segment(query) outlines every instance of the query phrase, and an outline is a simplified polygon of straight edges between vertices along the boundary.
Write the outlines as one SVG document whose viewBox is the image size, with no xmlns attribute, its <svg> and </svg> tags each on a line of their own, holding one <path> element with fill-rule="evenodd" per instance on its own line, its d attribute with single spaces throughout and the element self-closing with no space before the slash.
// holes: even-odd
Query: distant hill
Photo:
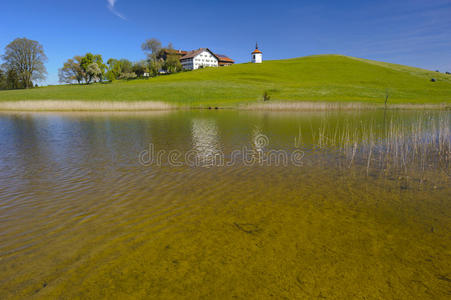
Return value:
<svg viewBox="0 0 451 300">
<path fill-rule="evenodd" d="M 228 67 L 204 69 L 148 79 L 127 81 L 118 81 L 107 84 L 52 86 L 28 90 L 0 91 L 0 101 L 11 100 L 96 100 L 135 101 L 152 100 L 191 106 L 223 106 L 261 101 L 266 90 L 273 101 L 348 101 L 379 103 L 384 103 L 386 89 L 390 95 L 389 103 L 451 103 L 451 75 L 405 66 L 337 55 L 319 55 L 285 60 L 266 61 L 262 64 L 239 64 Z M 437 82 L 430 82 L 433 77 Z"/>
</svg>

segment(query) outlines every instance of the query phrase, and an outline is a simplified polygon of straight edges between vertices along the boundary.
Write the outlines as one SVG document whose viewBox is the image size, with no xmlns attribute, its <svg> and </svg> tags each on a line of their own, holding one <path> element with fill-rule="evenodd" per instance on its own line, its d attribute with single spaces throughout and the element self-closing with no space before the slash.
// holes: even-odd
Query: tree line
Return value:
<svg viewBox="0 0 451 300">
<path fill-rule="evenodd" d="M 133 62 L 125 58 L 119 59 L 110 58 L 105 64 L 103 60 L 102 55 L 89 53 L 83 56 L 75 56 L 65 62 L 59 72 L 59 79 L 61 83 L 69 83 L 88 84 L 96 82 L 111 81 L 122 79 L 131 79 L 149 77 L 154 77 L 160 75 L 161 71 L 165 73 L 174 73 L 182 71 L 182 67 L 177 52 L 173 48 L 171 43 L 165 47 L 162 47 L 162 43 L 157 39 L 154 38 L 144 41 L 141 48 L 145 52 L 147 59 L 135 62 Z"/>
<path fill-rule="evenodd" d="M 141 47 L 148 59 L 134 62 L 124 58 L 120 59 L 111 58 L 104 62 L 102 55 L 98 54 L 87 53 L 83 56 L 75 56 L 64 63 L 58 74 L 60 83 L 70 83 L 87 84 L 98 82 L 111 81 L 121 79 L 129 79 L 159 76 L 163 70 L 166 73 L 174 73 L 182 71 L 182 67 L 177 52 L 173 48 L 171 43 L 164 48 L 158 39 L 153 38 L 146 40 Z M 44 64 L 47 60 L 43 47 L 39 42 L 25 38 L 17 38 L 5 47 L 5 52 L 0 56 L 2 63 L 0 66 L 0 90 L 5 89 L 23 89 L 36 87 L 37 83 L 46 79 L 47 71 Z"/>
<path fill-rule="evenodd" d="M 47 72 L 44 64 L 47 60 L 43 47 L 39 42 L 25 38 L 17 38 L 5 47 L 5 53 L 0 57 L 3 62 L 0 66 L 0 89 L 17 89 L 30 88 L 34 87 L 36 83 L 46 78 Z"/>
</svg>

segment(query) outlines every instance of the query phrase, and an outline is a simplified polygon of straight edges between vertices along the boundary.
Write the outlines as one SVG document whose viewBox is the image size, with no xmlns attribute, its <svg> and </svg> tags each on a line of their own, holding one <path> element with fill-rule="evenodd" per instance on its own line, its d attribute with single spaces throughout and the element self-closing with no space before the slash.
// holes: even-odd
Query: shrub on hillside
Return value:
<svg viewBox="0 0 451 300">
<path fill-rule="evenodd" d="M 133 79 L 137 78 L 137 74 L 133 72 L 129 73 L 124 73 L 120 75 L 119 79 L 124 79 L 126 80 Z"/>
</svg>

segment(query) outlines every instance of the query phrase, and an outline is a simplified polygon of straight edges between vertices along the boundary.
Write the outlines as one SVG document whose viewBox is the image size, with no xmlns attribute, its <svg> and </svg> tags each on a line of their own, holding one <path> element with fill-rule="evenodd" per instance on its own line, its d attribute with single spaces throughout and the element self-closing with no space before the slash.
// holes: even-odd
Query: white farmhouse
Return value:
<svg viewBox="0 0 451 300">
<path fill-rule="evenodd" d="M 180 61 L 184 70 L 195 70 L 200 68 L 209 67 L 219 67 L 219 60 L 217 56 L 211 51 L 207 48 L 200 48 L 200 49 L 187 52 L 185 55 L 180 58 Z"/>
</svg>

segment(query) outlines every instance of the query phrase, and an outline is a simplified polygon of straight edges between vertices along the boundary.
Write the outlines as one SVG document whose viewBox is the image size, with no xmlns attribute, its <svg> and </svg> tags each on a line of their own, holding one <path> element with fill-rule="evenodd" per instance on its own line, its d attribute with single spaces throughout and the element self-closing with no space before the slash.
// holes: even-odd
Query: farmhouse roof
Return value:
<svg viewBox="0 0 451 300">
<path fill-rule="evenodd" d="M 234 60 L 225 55 L 219 54 L 215 54 L 217 58 L 218 58 L 220 62 L 225 62 L 234 63 Z"/>
<path fill-rule="evenodd" d="M 207 48 L 201 48 L 196 50 L 190 51 L 188 51 L 182 58 L 181 56 L 181 60 L 192 58 L 205 51 L 207 51 L 209 52 L 219 60 L 219 59 L 212 51 Z"/>
</svg>

